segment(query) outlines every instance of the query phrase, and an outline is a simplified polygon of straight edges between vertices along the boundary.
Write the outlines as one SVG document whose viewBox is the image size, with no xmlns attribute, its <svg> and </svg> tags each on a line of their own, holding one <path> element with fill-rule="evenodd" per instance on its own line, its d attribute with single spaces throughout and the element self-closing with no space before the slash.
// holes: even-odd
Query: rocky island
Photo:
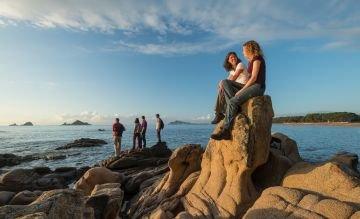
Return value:
<svg viewBox="0 0 360 219">
<path fill-rule="evenodd" d="M 92 125 L 86 122 L 83 122 L 79 120 L 77 120 L 72 123 L 66 123 L 66 122 L 61 125 L 65 126 L 69 126 L 74 125 L 72 126 L 83 125 Z"/>
<path fill-rule="evenodd" d="M 33 126 L 33 123 L 31 122 L 26 122 L 21 126 Z"/>
<path fill-rule="evenodd" d="M 242 105 L 240 114 L 236 116 L 231 134 L 231 139 L 218 141 L 210 139 L 205 149 L 195 144 L 181 145 L 173 151 L 168 149 L 165 143 L 159 143 L 152 147 L 122 152 L 119 157 L 111 157 L 91 167 L 49 169 L 45 167 L 30 169 L 15 169 L 2 174 L 0 178 L 0 218 L 148 218 L 153 219 L 228 218 L 360 218 L 360 175 L 357 168 L 358 158 L 357 154 L 343 153 L 334 155 L 330 160 L 320 163 L 308 163 L 299 154 L 296 142 L 282 133 L 271 133 L 273 111 L 270 96 L 253 97 Z M 223 121 L 215 126 L 215 132 L 222 128 Z"/>
<path fill-rule="evenodd" d="M 207 123 L 194 123 L 182 121 L 176 120 L 174 121 L 169 123 L 168 125 L 203 125 Z"/>
<path fill-rule="evenodd" d="M 17 124 L 15 123 L 11 124 L 8 126 L 17 126 Z"/>
</svg>

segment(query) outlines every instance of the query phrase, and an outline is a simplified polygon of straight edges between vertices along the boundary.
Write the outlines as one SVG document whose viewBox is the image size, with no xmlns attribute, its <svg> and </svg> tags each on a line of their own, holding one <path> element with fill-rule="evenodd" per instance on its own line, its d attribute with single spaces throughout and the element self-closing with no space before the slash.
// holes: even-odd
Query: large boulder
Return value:
<svg viewBox="0 0 360 219">
<path fill-rule="evenodd" d="M 78 190 L 82 190 L 83 191 L 85 195 L 89 195 L 96 185 L 98 185 L 108 183 L 122 183 L 126 180 L 125 179 L 124 175 L 116 172 L 114 172 L 104 167 L 94 167 L 86 172 L 76 183 L 74 188 Z"/>
<path fill-rule="evenodd" d="M 338 163 L 333 162 L 329 162 L 322 164 L 313 164 L 305 162 L 299 162 L 292 167 L 287 173 L 283 179 L 282 186 L 286 187 L 299 189 L 313 192 L 345 202 L 348 202 L 360 204 L 360 179 L 353 175 L 351 176 L 352 170 L 345 166 Z"/>
<path fill-rule="evenodd" d="M 33 192 L 26 190 L 18 193 L 13 197 L 9 203 L 11 205 L 27 205 L 34 201 L 41 195 L 41 191 Z"/>
<path fill-rule="evenodd" d="M 252 175 L 253 181 L 255 185 L 258 189 L 262 190 L 269 187 L 276 186 L 280 185 L 284 176 L 288 170 L 290 168 L 296 163 L 302 160 L 299 154 L 297 145 L 295 141 L 287 136 L 281 133 L 274 133 L 271 140 L 270 147 L 270 151 L 268 159 L 266 163 L 260 166 L 256 169 Z"/>
<path fill-rule="evenodd" d="M 41 158 L 32 155 L 20 156 L 13 154 L 0 154 L 0 168 L 6 166 L 14 166 L 19 164 L 23 162 L 31 161 L 34 160 L 39 159 Z"/>
<path fill-rule="evenodd" d="M 170 156 L 171 156 L 172 152 L 166 145 L 166 142 L 161 142 L 149 148 L 145 148 L 138 150 L 122 151 L 119 157 L 112 157 L 106 160 L 102 161 L 100 165 L 108 168 L 114 170 L 122 170 L 130 168 L 139 167 L 143 167 L 158 166 L 167 163 Z"/>
<path fill-rule="evenodd" d="M 86 208 L 84 202 L 84 195 L 79 191 L 66 189 L 64 190 L 54 190 L 45 192 L 38 198 L 30 204 L 25 206 L 17 205 L 7 205 L 0 208 L 0 218 L 61 218 L 65 219 L 80 218 L 87 218 L 91 219 L 94 218 L 92 210 Z"/>
<path fill-rule="evenodd" d="M 301 219 L 312 218 L 316 219 L 331 218 L 359 218 L 360 214 L 360 204 L 353 205 L 334 199 L 325 197 L 315 193 L 309 193 L 308 191 L 304 191 L 282 187 L 272 187 L 263 191 L 262 195 L 248 211 L 244 216 L 245 219 L 274 218 L 296 218 Z"/>
<path fill-rule="evenodd" d="M 0 191 L 0 206 L 6 205 L 16 194 L 15 192 L 5 191 Z"/>
<path fill-rule="evenodd" d="M 353 170 L 359 175 L 359 171 L 358 166 L 359 165 L 358 158 L 359 158 L 357 154 L 351 153 L 345 151 L 341 151 L 332 156 L 329 161 L 336 162 L 347 166 Z"/>
<path fill-rule="evenodd" d="M 284 156 L 291 160 L 293 164 L 298 162 L 302 161 L 302 157 L 301 159 L 298 149 L 298 147 L 296 141 L 281 133 L 276 132 L 278 133 L 272 133 L 271 148 L 273 148 L 279 150 L 282 154 Z"/>
<path fill-rule="evenodd" d="M 26 190 L 33 191 L 38 190 L 45 191 L 55 189 L 59 189 L 66 188 L 69 184 L 74 182 L 78 178 L 79 174 L 82 174 L 83 169 L 78 169 L 71 167 L 67 167 L 59 168 L 54 171 L 47 167 L 36 167 L 32 169 L 15 169 L 2 174 L 0 177 L 0 190 L 5 191 L 13 191 L 18 192 Z"/>
<path fill-rule="evenodd" d="M 151 218 L 156 218 L 159 216 L 154 216 L 153 214 L 158 215 L 158 213 L 155 214 L 156 211 L 164 212 L 168 215 L 172 215 L 171 211 L 176 211 L 179 205 L 181 205 L 180 198 L 184 196 L 191 188 L 199 175 L 197 171 L 200 171 L 201 158 L 203 151 L 200 145 L 190 145 L 192 144 L 182 146 L 176 149 L 170 158 L 168 163 L 169 165 L 170 171 L 158 184 L 148 188 L 138 197 L 134 198 L 130 211 L 131 218 L 143 218 L 141 217 L 152 215 Z"/>
<path fill-rule="evenodd" d="M 120 189 L 121 183 L 108 183 L 106 184 L 96 185 L 92 192 L 90 197 L 86 200 L 86 206 L 91 207 L 94 209 L 96 219 L 110 219 L 117 218 L 120 212 L 124 195 L 124 192 Z"/>
<path fill-rule="evenodd" d="M 232 139 L 219 141 L 210 139 L 202 159 L 200 175 L 195 184 L 190 191 L 182 200 L 185 210 L 191 217 L 206 218 L 237 218 L 241 217 L 258 196 L 258 192 L 255 188 L 251 178 L 253 171 L 258 167 L 267 162 L 270 146 L 273 111 L 270 96 L 253 97 L 241 106 L 242 112 L 235 119 L 231 134 Z M 223 124 L 221 122 L 216 128 L 217 133 Z"/>
</svg>

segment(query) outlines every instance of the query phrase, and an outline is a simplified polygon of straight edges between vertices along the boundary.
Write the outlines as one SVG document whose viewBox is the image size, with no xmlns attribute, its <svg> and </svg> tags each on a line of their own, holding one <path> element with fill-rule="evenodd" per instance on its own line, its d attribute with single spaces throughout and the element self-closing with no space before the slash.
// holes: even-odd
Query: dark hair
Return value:
<svg viewBox="0 0 360 219">
<path fill-rule="evenodd" d="M 119 120 L 119 118 L 116 118 L 117 123 Z"/>
<path fill-rule="evenodd" d="M 232 65 L 228 62 L 229 57 L 232 55 L 233 55 L 237 58 L 237 62 L 236 65 L 241 62 L 241 60 L 234 51 L 230 51 L 226 56 L 224 61 L 223 66 L 227 72 L 228 71 L 235 70 Z"/>
<path fill-rule="evenodd" d="M 145 119 L 145 116 L 142 116 L 142 119 Z"/>
<path fill-rule="evenodd" d="M 243 44 L 243 48 L 244 47 L 252 54 L 256 56 L 260 56 L 264 58 L 264 55 L 262 50 L 260 46 L 256 41 L 252 40 L 246 42 Z"/>
<path fill-rule="evenodd" d="M 156 113 L 156 117 L 159 117 L 161 115 L 157 114 Z"/>
<path fill-rule="evenodd" d="M 135 118 L 135 123 L 139 123 L 139 119 L 137 118 Z"/>
</svg>

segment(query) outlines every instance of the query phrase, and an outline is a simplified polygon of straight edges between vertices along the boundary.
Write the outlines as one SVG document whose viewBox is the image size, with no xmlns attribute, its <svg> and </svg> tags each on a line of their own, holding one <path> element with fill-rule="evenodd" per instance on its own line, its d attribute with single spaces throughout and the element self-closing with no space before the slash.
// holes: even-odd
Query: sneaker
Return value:
<svg viewBox="0 0 360 219">
<path fill-rule="evenodd" d="M 215 117 L 211 122 L 211 124 L 216 124 L 220 122 L 225 116 L 221 113 L 217 113 L 216 112 Z"/>
<path fill-rule="evenodd" d="M 226 129 L 222 129 L 219 133 L 213 134 L 211 136 L 212 139 L 217 140 L 229 140 L 231 139 L 231 135 L 230 130 Z"/>
</svg>

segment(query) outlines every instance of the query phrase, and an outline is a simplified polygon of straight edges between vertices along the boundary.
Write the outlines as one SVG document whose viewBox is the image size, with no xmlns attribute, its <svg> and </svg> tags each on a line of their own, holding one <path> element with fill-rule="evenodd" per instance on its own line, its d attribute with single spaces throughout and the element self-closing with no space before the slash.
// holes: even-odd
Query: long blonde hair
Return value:
<svg viewBox="0 0 360 219">
<path fill-rule="evenodd" d="M 264 59 L 264 55 L 262 50 L 259 44 L 255 41 L 253 40 L 251 40 L 246 42 L 243 44 L 243 48 L 244 47 L 252 54 L 256 56 L 262 56 Z"/>
</svg>

